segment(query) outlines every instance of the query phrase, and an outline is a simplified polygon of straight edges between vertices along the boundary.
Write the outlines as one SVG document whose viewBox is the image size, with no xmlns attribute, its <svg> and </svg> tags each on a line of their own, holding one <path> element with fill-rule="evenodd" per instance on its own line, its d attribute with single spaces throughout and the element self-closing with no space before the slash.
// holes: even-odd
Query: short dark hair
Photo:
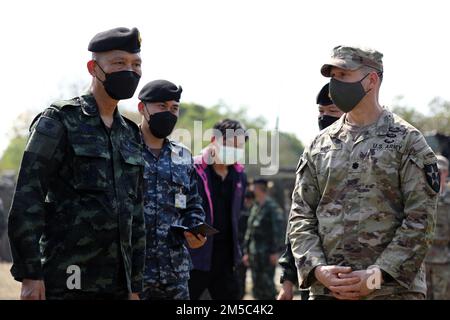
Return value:
<svg viewBox="0 0 450 320">
<path fill-rule="evenodd" d="M 255 179 L 253 182 L 254 187 L 259 186 L 263 192 L 267 192 L 269 187 L 269 181 L 265 179 L 261 178 L 259 179 Z"/>
<path fill-rule="evenodd" d="M 247 190 L 245 194 L 245 199 L 254 199 L 255 197 L 254 192 L 249 190 Z"/>
<path fill-rule="evenodd" d="M 223 135 L 221 136 L 227 138 L 227 130 L 232 130 L 237 133 L 237 136 L 242 135 L 240 134 L 245 135 L 245 141 L 249 140 L 248 139 L 248 135 L 247 135 L 245 126 L 240 122 L 237 120 L 226 118 L 216 123 L 213 127 L 213 129 L 219 131 Z"/>
</svg>

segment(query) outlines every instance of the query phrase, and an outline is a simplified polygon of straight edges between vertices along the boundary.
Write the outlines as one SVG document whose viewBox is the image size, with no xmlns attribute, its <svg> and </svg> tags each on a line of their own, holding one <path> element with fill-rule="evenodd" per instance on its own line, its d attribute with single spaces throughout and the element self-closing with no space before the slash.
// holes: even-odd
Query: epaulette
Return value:
<svg viewBox="0 0 450 320">
<path fill-rule="evenodd" d="M 77 107 L 81 105 L 81 103 L 78 97 L 68 100 L 58 100 L 52 103 L 50 107 L 52 107 L 56 108 L 60 110 L 68 106 L 77 106 Z"/>
</svg>

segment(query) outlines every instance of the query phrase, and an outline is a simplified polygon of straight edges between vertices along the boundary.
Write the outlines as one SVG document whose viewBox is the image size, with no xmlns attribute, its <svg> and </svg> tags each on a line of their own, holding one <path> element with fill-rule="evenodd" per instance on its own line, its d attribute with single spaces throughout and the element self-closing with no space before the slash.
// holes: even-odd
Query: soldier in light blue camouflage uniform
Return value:
<svg viewBox="0 0 450 320">
<path fill-rule="evenodd" d="M 289 237 L 298 272 L 300 288 L 310 288 L 310 299 L 424 299 L 426 292 L 425 273 L 423 262 L 433 238 L 436 207 L 440 185 L 436 157 L 420 132 L 408 123 L 379 104 L 378 97 L 383 74 L 382 54 L 375 50 L 352 47 L 339 46 L 334 49 L 331 60 L 321 68 L 323 76 L 330 77 L 330 96 L 335 105 L 346 114 L 318 135 L 305 150 L 296 170 L 297 175 L 289 223 Z"/>
<path fill-rule="evenodd" d="M 199 224 L 204 221 L 204 212 L 201 204 L 202 200 L 198 194 L 191 153 L 187 148 L 180 144 L 167 138 L 172 131 L 177 121 L 179 112 L 179 102 L 182 90 L 171 82 L 163 80 L 157 80 L 149 83 L 142 89 L 139 95 L 139 111 L 142 115 L 141 132 L 145 144 L 144 159 L 145 163 L 144 178 L 144 211 L 147 233 L 147 243 L 146 264 L 144 276 L 144 290 L 140 298 L 148 300 L 156 300 L 189 299 L 188 282 L 191 265 L 190 255 L 183 241 L 191 248 L 197 248 L 203 245 L 206 240 L 203 236 L 181 231 L 172 226 L 179 225 L 190 228 Z"/>
</svg>

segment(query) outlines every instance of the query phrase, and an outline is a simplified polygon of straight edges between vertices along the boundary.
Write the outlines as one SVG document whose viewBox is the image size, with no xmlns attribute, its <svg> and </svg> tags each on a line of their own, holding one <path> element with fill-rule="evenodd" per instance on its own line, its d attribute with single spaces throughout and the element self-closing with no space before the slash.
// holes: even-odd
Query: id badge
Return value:
<svg viewBox="0 0 450 320">
<path fill-rule="evenodd" d="M 181 209 L 186 209 L 186 195 L 185 195 L 181 193 L 177 193 L 175 196 L 175 207 Z"/>
</svg>

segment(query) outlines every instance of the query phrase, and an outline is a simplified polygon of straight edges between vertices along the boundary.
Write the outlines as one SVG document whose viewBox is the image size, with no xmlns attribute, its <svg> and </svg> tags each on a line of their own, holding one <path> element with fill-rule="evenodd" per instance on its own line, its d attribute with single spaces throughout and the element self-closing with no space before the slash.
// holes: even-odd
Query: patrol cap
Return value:
<svg viewBox="0 0 450 320">
<path fill-rule="evenodd" d="M 449 170 L 449 160 L 445 157 L 441 155 L 438 155 L 436 156 L 438 161 L 437 160 L 437 165 L 439 170 Z"/>
<path fill-rule="evenodd" d="M 330 60 L 325 64 L 321 67 L 321 71 L 322 75 L 326 77 L 330 77 L 330 72 L 332 67 L 336 67 L 347 70 L 353 71 L 358 69 L 363 66 L 371 67 L 379 71 L 379 72 L 383 72 L 383 64 L 382 62 L 383 54 L 373 49 L 356 47 L 344 46 L 336 46 L 333 50 Z"/>
<path fill-rule="evenodd" d="M 181 96 L 182 90 L 181 86 L 177 87 L 176 85 L 169 81 L 165 80 L 155 80 L 146 84 L 141 90 L 138 97 L 140 101 L 147 102 L 163 102 L 172 100 L 179 101 Z"/>
<path fill-rule="evenodd" d="M 318 94 L 316 99 L 316 103 L 319 105 L 325 106 L 333 104 L 333 102 L 330 97 L 329 94 L 329 83 L 328 83 L 324 85 Z"/>
<path fill-rule="evenodd" d="M 104 52 L 114 50 L 119 50 L 126 51 L 132 53 L 136 53 L 140 52 L 141 42 L 140 34 L 137 28 L 130 29 L 122 27 L 111 29 L 97 34 L 92 38 L 87 49 L 92 52 Z"/>
</svg>

